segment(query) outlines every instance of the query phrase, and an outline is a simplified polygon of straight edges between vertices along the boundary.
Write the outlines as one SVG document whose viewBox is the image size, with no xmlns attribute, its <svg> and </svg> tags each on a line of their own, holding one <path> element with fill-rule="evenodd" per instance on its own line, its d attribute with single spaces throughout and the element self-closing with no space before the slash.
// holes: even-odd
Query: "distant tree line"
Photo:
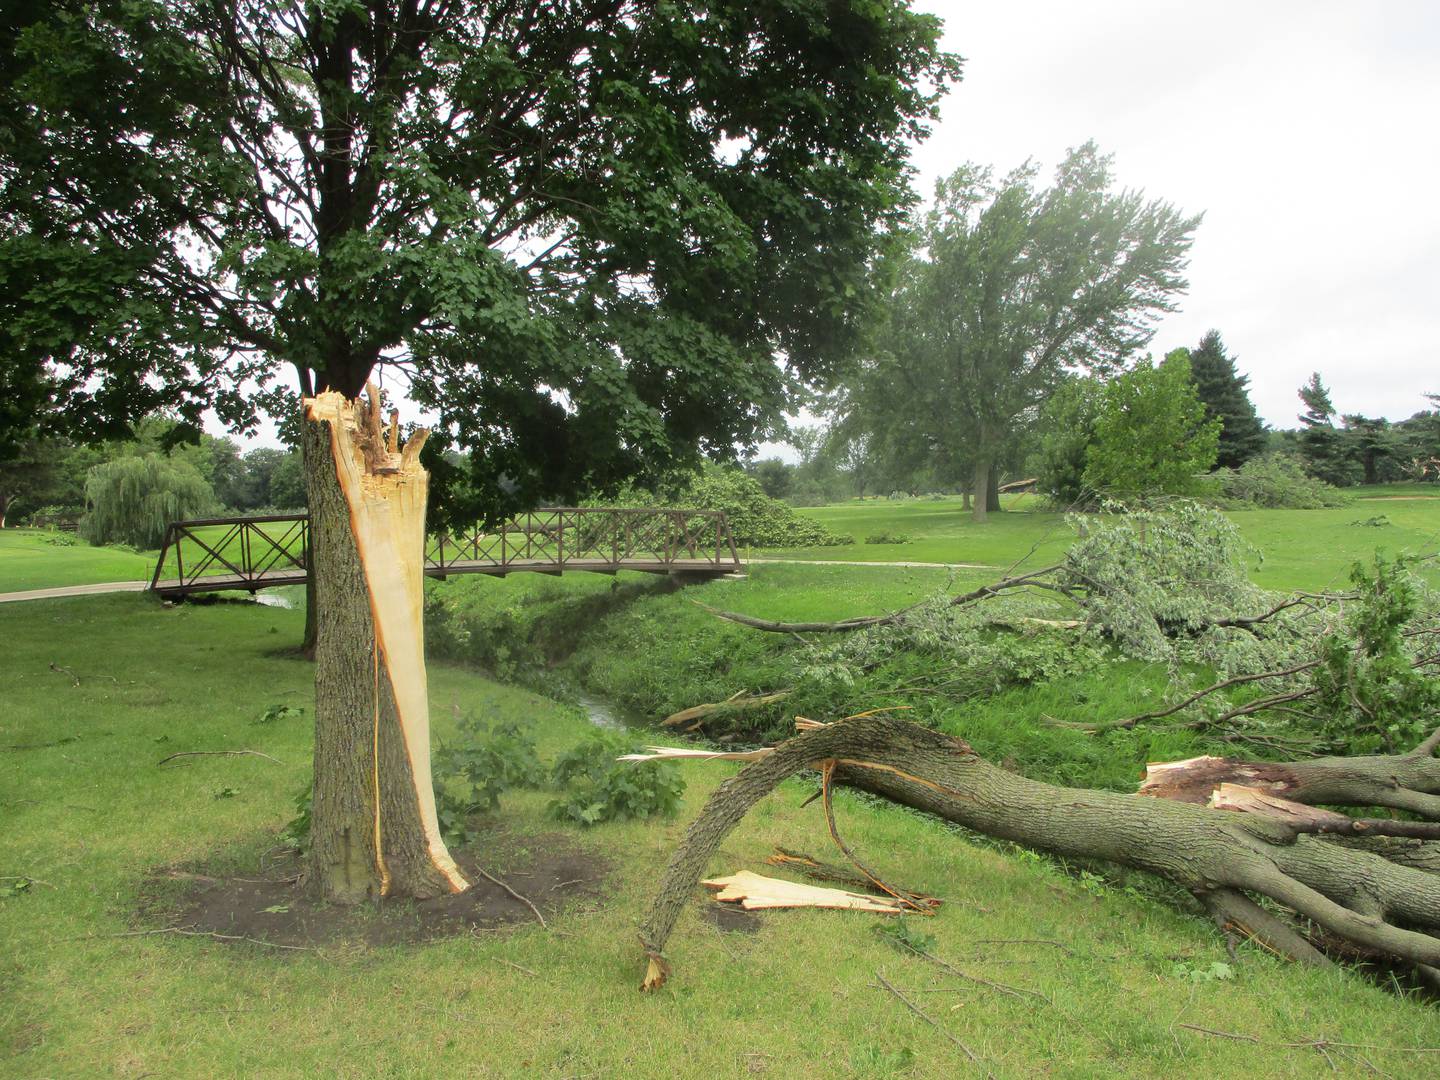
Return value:
<svg viewBox="0 0 1440 1080">
<path fill-rule="evenodd" d="M 1303 410 L 1296 429 L 1266 429 L 1249 397 L 1249 377 L 1238 370 L 1218 331 L 1210 330 L 1192 349 L 1174 349 L 1158 365 L 1146 356 L 1111 372 L 1062 372 L 1029 415 L 1020 417 L 1009 451 L 996 461 L 1005 479 L 1030 478 L 1056 506 L 1092 505 L 1102 498 L 1160 494 L 1212 495 L 1242 505 L 1330 506 L 1329 488 L 1412 480 L 1440 482 L 1440 395 L 1422 395 L 1433 406 L 1398 422 L 1338 411 L 1318 373 L 1299 389 Z M 816 505 L 869 495 L 963 494 L 969 505 L 972 478 L 945 467 L 944 455 L 923 453 L 922 424 L 904 424 L 897 415 L 892 430 L 867 430 L 854 413 L 839 410 L 820 423 L 794 429 L 789 437 L 799 459 L 791 462 L 775 457 L 750 462 L 747 468 L 770 496 L 801 505 Z"/>
<path fill-rule="evenodd" d="M 145 548 L 159 542 L 165 520 L 225 512 L 241 514 L 303 510 L 307 501 L 299 450 L 260 447 L 244 452 L 231 439 L 194 433 L 170 419 L 154 415 L 137 424 L 131 437 L 88 445 L 45 433 L 38 425 L 10 442 L 0 457 L 0 527 L 24 523 L 80 523 L 82 533 L 97 543 L 122 542 Z"/>
</svg>

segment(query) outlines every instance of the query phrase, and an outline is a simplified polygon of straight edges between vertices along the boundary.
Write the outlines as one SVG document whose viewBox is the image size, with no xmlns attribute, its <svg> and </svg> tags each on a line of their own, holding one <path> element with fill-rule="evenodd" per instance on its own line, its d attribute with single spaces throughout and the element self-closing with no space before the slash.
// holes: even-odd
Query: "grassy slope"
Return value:
<svg viewBox="0 0 1440 1080">
<path fill-rule="evenodd" d="M 114 937 L 132 928 L 140 877 L 150 867 L 195 860 L 253 866 L 290 813 L 290 798 L 307 778 L 308 722 L 251 723 L 267 704 L 310 704 L 310 668 L 268 653 L 299 636 L 297 613 L 236 605 L 166 609 L 135 596 L 10 604 L 0 612 L 8 706 L 0 720 L 0 874 L 33 876 L 47 883 L 0 903 L 0 1051 L 7 1076 L 738 1076 L 957 1076 L 970 1072 L 957 1049 L 874 985 L 879 970 L 1007 1077 L 1187 1074 L 1307 1077 L 1324 1068 L 1315 1053 L 1202 1037 L 1177 1025 L 1192 1024 L 1284 1041 L 1315 1038 L 1408 1046 L 1433 1042 L 1434 1012 L 1344 976 L 1289 967 L 1246 948 L 1233 981 L 1194 980 L 1225 954 L 1209 926 L 1142 899 L 1056 873 L 1044 860 L 1008 857 L 899 810 L 864 812 L 842 794 L 838 809 L 847 837 L 877 865 L 951 902 L 920 929 L 937 936 L 936 951 L 978 976 L 1043 990 L 1053 1008 L 947 979 L 871 936 L 872 919 L 839 912 L 773 912 L 756 936 L 724 935 L 689 912 L 671 946 L 677 977 L 660 995 L 640 996 L 634 924 L 661 865 L 698 804 L 727 769 L 693 766 L 683 816 L 675 823 L 605 825 L 581 836 L 617 865 L 607 905 L 558 917 L 552 934 L 530 927 L 401 949 L 342 948 L 292 955 L 164 936 Z M 434 665 L 431 700 L 442 733 L 452 704 L 518 718 L 535 729 L 547 754 L 575 740 L 585 725 L 572 710 L 454 668 Z M 725 846 L 714 870 L 756 867 L 773 843 L 826 853 L 820 815 L 797 808 L 808 789 L 793 784 L 760 807 Z M 154 762 L 177 749 L 258 748 L 282 760 L 199 758 L 188 768 L 159 770 Z M 505 798 L 504 816 L 514 830 L 549 830 L 539 793 Z M 1427 1058 L 1366 1051 L 1390 1076 L 1425 1076 Z M 1072 949 L 985 941 L 1048 938 Z M 1362 1072 L 1340 1052 L 1331 1051 L 1344 1073 Z M 73 668 L 81 686 L 47 665 Z"/>
<path fill-rule="evenodd" d="M 154 555 L 142 555 L 126 549 L 110 547 L 93 547 L 79 540 L 72 546 L 59 546 L 46 542 L 58 536 L 74 539 L 72 535 L 32 529 L 0 529 L 0 592 L 144 579 L 149 577 L 154 567 Z"/>
</svg>

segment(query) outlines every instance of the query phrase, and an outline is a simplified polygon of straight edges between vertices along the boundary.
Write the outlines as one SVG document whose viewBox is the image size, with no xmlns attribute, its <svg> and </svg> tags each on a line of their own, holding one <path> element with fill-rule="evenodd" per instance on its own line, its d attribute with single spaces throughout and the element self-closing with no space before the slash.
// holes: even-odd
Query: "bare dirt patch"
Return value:
<svg viewBox="0 0 1440 1080">
<path fill-rule="evenodd" d="M 538 921 L 530 906 L 476 871 L 476 855 L 462 851 L 455 858 L 473 886 L 462 893 L 420 901 L 397 899 L 353 908 L 315 902 L 302 894 L 297 882 L 300 862 L 294 854 L 266 862 L 262 872 L 229 876 L 207 874 L 198 869 L 172 867 L 153 871 L 143 891 L 140 912 L 144 924 L 155 924 L 136 933 L 197 935 L 228 943 L 246 943 L 285 949 L 306 949 L 340 943 L 380 946 L 421 942 Z M 531 903 L 546 918 L 576 904 L 599 902 L 610 863 L 562 834 L 519 835 L 490 832 L 478 847 L 482 867 Z"/>
<path fill-rule="evenodd" d="M 754 934 L 763 926 L 763 919 L 758 913 L 746 910 L 736 905 L 722 904 L 707 898 L 701 911 L 702 917 L 722 931 Z"/>
</svg>

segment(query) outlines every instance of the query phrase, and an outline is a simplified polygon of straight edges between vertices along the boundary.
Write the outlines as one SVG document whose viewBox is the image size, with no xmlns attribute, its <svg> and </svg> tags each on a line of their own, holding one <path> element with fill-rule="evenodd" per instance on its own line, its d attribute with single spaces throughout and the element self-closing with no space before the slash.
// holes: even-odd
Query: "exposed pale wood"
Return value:
<svg viewBox="0 0 1440 1080">
<path fill-rule="evenodd" d="M 427 677 L 424 656 L 423 603 L 425 524 L 428 474 L 418 463 L 418 447 L 425 435 L 418 432 L 400 449 L 397 416 L 392 413 L 388 432 L 381 427 L 378 391 L 371 384 L 368 404 L 329 390 L 305 401 L 308 419 L 327 422 L 337 477 L 350 511 L 353 536 L 365 576 L 374 624 L 377 685 L 381 666 L 389 680 L 413 784 L 415 802 L 427 857 L 453 892 L 469 887 L 441 839 L 434 801 L 431 767 Z M 379 766 L 376 762 L 375 828 L 383 883 L 385 878 Z M 375 719 L 377 747 L 382 713 L 377 700 Z"/>
<path fill-rule="evenodd" d="M 742 761 L 757 761 L 773 752 L 772 748 L 760 748 L 755 750 L 730 752 L 709 751 L 691 748 L 680 748 L 656 746 L 647 746 L 644 753 L 634 753 L 620 756 L 616 760 L 630 762 L 691 759 Z"/>
<path fill-rule="evenodd" d="M 739 871 L 728 877 L 705 880 L 702 884 L 717 891 L 715 899 L 721 902 L 738 902 L 741 907 L 748 910 L 780 908 L 816 908 L 865 911 L 883 914 L 903 914 L 907 909 L 896 899 L 821 887 L 772 878 L 746 871 Z"/>
</svg>

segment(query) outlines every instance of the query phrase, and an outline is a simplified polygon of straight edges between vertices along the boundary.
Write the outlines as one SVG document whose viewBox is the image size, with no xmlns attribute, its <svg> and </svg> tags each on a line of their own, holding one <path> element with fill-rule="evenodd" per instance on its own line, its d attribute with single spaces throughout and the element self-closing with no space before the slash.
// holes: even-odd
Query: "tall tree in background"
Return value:
<svg viewBox="0 0 1440 1080">
<path fill-rule="evenodd" d="M 1217 462 L 1219 467 L 1237 468 L 1262 450 L 1265 444 L 1264 430 L 1247 390 L 1250 377 L 1237 373 L 1234 359 L 1227 355 L 1219 332 L 1212 329 L 1203 336 L 1198 347 L 1189 352 L 1192 376 L 1200 400 L 1204 403 L 1207 417 L 1221 421 Z"/>
<path fill-rule="evenodd" d="M 1357 471 L 1348 451 L 1343 434 L 1333 424 L 1337 411 L 1317 371 L 1298 392 L 1305 410 L 1298 416 L 1302 426 L 1299 441 L 1300 452 L 1307 471 L 1314 477 L 1342 487 L 1353 482 Z"/>
<path fill-rule="evenodd" d="M 1395 477 L 1388 468 L 1400 451 L 1400 441 L 1395 430 L 1386 418 L 1371 418 L 1358 414 L 1345 414 L 1342 418 L 1345 449 L 1359 467 L 1361 482 L 1372 485 Z"/>
<path fill-rule="evenodd" d="M 424 456 L 441 497 L 432 516 L 444 525 L 615 485 L 628 476 L 750 446 L 778 424 L 793 390 L 837 371 L 863 328 L 876 252 L 899 227 L 909 199 L 905 158 L 959 62 L 937 52 L 939 23 L 896 0 L 648 5 L 628 0 L 561 0 L 543 5 L 471 0 L 90 0 L 11 5 L 0 25 L 0 122 L 0 294 L 26 351 L 53 364 L 61 408 L 78 428 L 124 424 L 162 405 L 192 425 L 209 409 L 238 430 L 254 425 L 258 409 L 294 408 L 294 388 L 324 405 L 303 431 L 320 617 L 312 850 L 306 878 L 317 895 L 346 902 L 457 887 L 423 820 L 428 770 L 398 708 L 351 525 L 360 469 L 425 484 L 409 442 L 372 407 L 346 404 L 380 371 L 408 379 L 410 396 L 440 418 Z M 461 470 L 442 452 L 463 439 L 470 454 Z"/>
<path fill-rule="evenodd" d="M 1186 216 L 1166 202 L 1146 200 L 1140 192 L 1113 190 L 1110 158 L 1088 143 L 1070 152 L 1057 170 L 1052 188 L 1036 190 L 1036 169 L 1028 164 L 996 182 L 988 169 L 967 165 L 937 185 L 935 202 L 918 231 L 916 254 L 899 281 L 890 331 L 895 360 L 907 378 L 890 382 L 896 406 L 905 390 L 910 414 L 936 447 L 971 464 L 975 520 L 982 521 L 995 506 L 996 469 L 1067 369 L 1111 369 L 1152 337 L 1154 317 L 1173 308 L 1173 297 L 1186 287 L 1182 272 L 1198 217 Z"/>
</svg>

